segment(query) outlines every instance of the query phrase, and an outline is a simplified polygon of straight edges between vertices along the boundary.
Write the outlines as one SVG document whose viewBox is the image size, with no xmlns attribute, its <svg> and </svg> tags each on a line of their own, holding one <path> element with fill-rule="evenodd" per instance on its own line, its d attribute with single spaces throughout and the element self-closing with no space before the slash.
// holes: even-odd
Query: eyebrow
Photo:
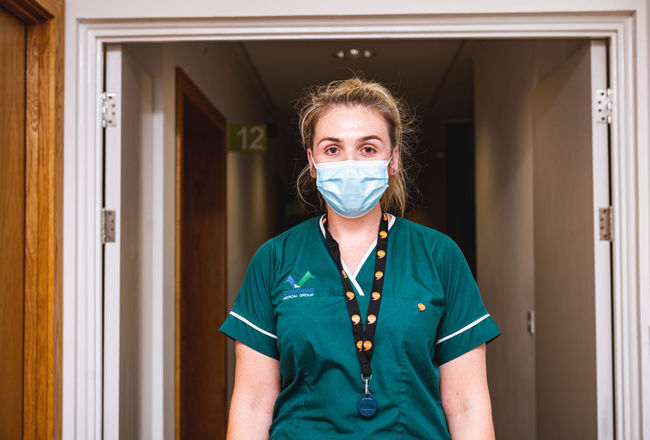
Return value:
<svg viewBox="0 0 650 440">
<path fill-rule="evenodd" d="M 379 136 L 375 135 L 368 135 L 370 136 L 366 136 L 359 139 L 360 141 L 377 140 L 382 141 L 382 140 Z"/>
<path fill-rule="evenodd" d="M 340 143 L 341 141 L 341 139 L 331 137 L 327 137 L 322 139 L 317 143 L 319 144 L 325 141 L 329 141 L 337 143 Z"/>
<path fill-rule="evenodd" d="M 379 136 L 375 135 L 370 135 L 359 138 L 358 141 L 360 141 L 377 140 L 382 141 L 382 140 Z M 327 137 L 322 139 L 318 142 L 318 145 L 325 141 L 335 142 L 338 143 L 342 142 L 342 140 L 338 138 L 331 137 Z"/>
</svg>

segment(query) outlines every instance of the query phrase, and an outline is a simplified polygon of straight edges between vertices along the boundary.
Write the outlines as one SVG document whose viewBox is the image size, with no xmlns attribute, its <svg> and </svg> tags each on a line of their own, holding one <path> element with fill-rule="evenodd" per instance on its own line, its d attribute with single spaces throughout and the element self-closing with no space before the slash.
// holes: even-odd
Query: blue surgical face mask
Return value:
<svg viewBox="0 0 650 440">
<path fill-rule="evenodd" d="M 359 161 L 351 160 L 336 162 L 326 162 L 314 163 L 317 173 L 316 186 L 328 205 L 338 214 L 347 218 L 356 218 L 367 214 L 379 201 L 388 186 L 388 164 L 391 159 L 378 161 Z"/>
</svg>

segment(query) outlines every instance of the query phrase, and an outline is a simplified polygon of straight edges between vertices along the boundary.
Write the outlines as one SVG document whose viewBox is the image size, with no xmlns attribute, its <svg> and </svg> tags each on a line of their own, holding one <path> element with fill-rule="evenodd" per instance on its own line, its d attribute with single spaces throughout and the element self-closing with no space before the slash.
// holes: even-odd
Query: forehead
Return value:
<svg viewBox="0 0 650 440">
<path fill-rule="evenodd" d="M 350 130 L 358 130 L 377 131 L 376 135 L 388 135 L 389 126 L 386 120 L 382 114 L 376 109 L 372 107 L 359 104 L 346 105 L 346 104 L 331 105 L 324 109 L 317 119 L 314 128 L 315 134 L 325 131 L 329 132 L 333 130 L 341 131 Z M 324 134 L 332 134 L 330 133 L 321 133 Z"/>
</svg>

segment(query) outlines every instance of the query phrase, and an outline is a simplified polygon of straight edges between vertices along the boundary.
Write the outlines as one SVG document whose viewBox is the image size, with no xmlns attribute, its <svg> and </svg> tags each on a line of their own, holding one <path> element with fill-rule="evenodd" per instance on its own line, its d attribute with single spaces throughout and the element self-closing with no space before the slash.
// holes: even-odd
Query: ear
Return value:
<svg viewBox="0 0 650 440">
<path fill-rule="evenodd" d="M 316 175 L 317 171 L 314 166 L 313 163 L 314 163 L 311 149 L 307 149 L 307 156 L 310 170 L 310 174 L 312 178 L 316 178 Z"/>
<path fill-rule="evenodd" d="M 389 174 L 394 176 L 397 173 L 399 165 L 399 148 L 395 147 L 393 150 L 392 158 L 388 165 L 389 169 Z"/>
</svg>

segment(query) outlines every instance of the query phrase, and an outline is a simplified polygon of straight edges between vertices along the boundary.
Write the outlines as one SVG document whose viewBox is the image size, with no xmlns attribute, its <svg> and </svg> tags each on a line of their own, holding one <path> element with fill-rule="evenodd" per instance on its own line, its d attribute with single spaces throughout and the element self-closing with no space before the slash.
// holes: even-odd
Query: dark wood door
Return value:
<svg viewBox="0 0 650 440">
<path fill-rule="evenodd" d="M 25 93 L 26 53 L 25 48 L 26 24 L 0 7 L 0 354 L 0 388 L 2 395 L 0 402 L 0 439 L 22 439 L 23 412 L 24 314 L 25 180 Z"/>
<path fill-rule="evenodd" d="M 225 317 L 226 300 L 226 189 L 225 120 L 181 70 L 177 69 L 177 263 L 177 355 L 176 439 L 225 439 L 226 428 L 226 339 L 218 331 L 218 327 Z"/>
</svg>

